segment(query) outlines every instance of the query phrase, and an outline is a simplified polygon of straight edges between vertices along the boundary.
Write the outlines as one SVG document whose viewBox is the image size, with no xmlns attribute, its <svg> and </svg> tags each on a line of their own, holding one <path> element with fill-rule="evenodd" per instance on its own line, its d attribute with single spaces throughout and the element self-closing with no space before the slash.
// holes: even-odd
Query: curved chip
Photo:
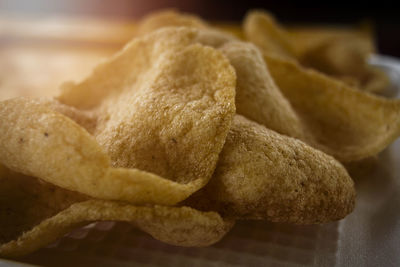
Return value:
<svg viewBox="0 0 400 267">
<path fill-rule="evenodd" d="M 225 216 L 230 216 L 242 219 L 265 219 L 276 222 L 287 222 L 299 224 L 308 224 L 321 223 L 341 219 L 353 210 L 355 201 L 355 194 L 354 183 L 343 166 L 333 158 L 295 139 L 281 135 L 241 116 L 237 115 L 229 133 L 216 170 L 210 182 L 202 189 L 186 200 L 186 204 L 206 210 L 216 210 Z"/>
<path fill-rule="evenodd" d="M 234 102 L 236 78 L 234 70 L 224 56 L 214 49 L 195 43 L 199 35 L 198 30 L 185 28 L 170 28 L 161 30 L 140 39 L 136 39 L 112 59 L 96 68 L 92 75 L 79 84 L 70 84 L 64 87 L 63 92 L 58 98 L 62 103 L 84 110 L 92 110 L 97 116 L 97 124 L 94 131 L 95 138 L 111 157 L 113 166 L 118 167 L 136 168 L 154 173 L 174 181 L 185 183 L 199 179 L 205 184 L 211 176 L 214 169 L 235 112 Z"/>
<path fill-rule="evenodd" d="M 282 94 L 270 75 L 261 53 L 253 44 L 236 41 L 227 43 L 219 49 L 229 60 L 232 65 L 235 69 L 237 77 L 236 96 L 236 105 L 237 113 L 242 115 L 269 128 L 282 134 L 304 139 L 305 133 L 302 123 L 288 101 Z"/>
<path fill-rule="evenodd" d="M 349 87 L 317 72 L 307 71 L 292 60 L 287 60 L 285 56 L 271 56 L 279 53 L 270 48 L 264 50 L 265 58 L 263 59 L 258 49 L 249 44 L 227 38 L 220 41 L 216 47 L 226 56 L 235 69 L 237 75 L 236 100 L 237 112 L 282 134 L 298 138 L 344 162 L 356 161 L 373 156 L 381 151 L 399 135 L 397 114 L 399 108 L 397 103 L 356 92 Z M 278 32 L 272 34 L 275 40 L 280 40 L 278 36 L 289 34 L 285 32 L 279 33 L 279 28 L 272 19 L 261 12 L 253 12 L 248 15 L 244 28 L 260 30 L 253 23 L 269 23 L 271 28 L 276 27 Z M 296 66 L 280 74 L 279 65 Z M 291 93 L 299 93 L 295 96 L 285 94 L 289 83 L 291 83 Z M 215 37 L 210 38 L 198 39 L 200 43 L 213 46 L 211 42 L 207 43 L 203 40 L 215 39 Z M 336 95 L 336 101 L 330 102 L 331 93 Z M 289 51 L 285 53 L 295 59 L 295 53 Z M 346 93 L 341 92 L 333 87 L 342 87 Z M 287 35 L 283 42 L 291 45 Z M 370 87 L 374 86 L 374 80 L 371 76 Z M 308 105 L 310 109 L 306 113 L 304 105 Z M 381 114 L 375 112 L 374 108 L 380 109 Z M 307 88 L 305 84 L 314 88 L 314 89 Z M 276 45 L 287 47 L 280 43 Z M 362 101 L 361 105 L 354 103 Z M 200 30 L 201 33 L 209 30 Z M 270 73 L 274 74 L 272 80 Z M 262 61 L 267 60 L 267 65 Z M 300 104 L 299 99 L 303 99 Z"/>
<path fill-rule="evenodd" d="M 84 125 L 95 137 L 61 114 L 50 109 L 48 105 L 24 99 L 16 99 L 0 103 L 0 162 L 13 170 L 40 178 L 67 189 L 104 199 L 123 200 L 136 203 L 152 203 L 170 205 L 182 200 L 203 186 L 211 177 L 235 112 L 235 73 L 229 62 L 219 51 L 195 43 L 198 31 L 182 28 L 162 30 L 133 42 L 113 58 L 99 66 L 90 77 L 78 84 L 68 84 L 59 98 L 64 104 L 75 108 L 74 114 L 69 114 L 79 123 L 88 123 L 87 119 L 77 117 L 90 114 L 90 126 Z"/>
<path fill-rule="evenodd" d="M 136 169 L 112 168 L 110 158 L 87 131 L 67 117 L 46 107 L 43 103 L 23 98 L 10 99 L 0 103 L 0 162 L 12 170 L 40 178 L 63 188 L 82 193 L 96 198 L 128 201 L 135 203 L 160 203 L 168 205 L 172 205 L 184 199 L 201 187 L 204 182 L 199 179 L 183 185 L 160 177 L 154 174 Z"/>
<path fill-rule="evenodd" d="M 296 60 L 297 53 L 291 42 L 290 36 L 286 30 L 279 26 L 272 15 L 265 11 L 250 11 L 246 16 L 243 23 L 244 32 L 247 39 L 259 47 L 262 53 L 268 53 L 276 55 L 289 60 Z"/>
<path fill-rule="evenodd" d="M 314 138 L 305 141 L 338 159 L 343 162 L 358 161 L 376 155 L 400 135 L 400 100 L 390 100 L 365 93 L 350 87 L 343 83 L 315 71 L 303 68 L 295 63 L 276 57 L 266 55 L 264 56 L 272 76 L 284 95 L 290 102 L 305 124 L 308 131 Z"/>
<path fill-rule="evenodd" d="M 306 66 L 314 68 L 327 74 L 333 77 L 341 79 L 346 82 L 350 81 L 350 85 L 356 85 L 360 89 L 372 92 L 378 92 L 383 91 L 388 84 L 388 79 L 383 78 L 384 74 L 372 71 L 368 63 L 368 58 L 375 50 L 373 40 L 370 32 L 363 30 L 341 30 L 328 28 L 322 29 L 297 30 L 288 31 L 278 24 L 270 14 L 264 11 L 252 11 L 247 14 L 243 25 L 245 34 L 247 39 L 259 47 L 263 54 L 279 57 L 283 59 L 301 63 Z"/>
<path fill-rule="evenodd" d="M 223 220 L 216 212 L 201 212 L 188 207 L 140 206 L 135 206 L 116 202 L 97 200 L 91 200 L 82 195 L 39 181 L 35 178 L 12 172 L 0 166 L 0 218 L 0 256 L 5 257 L 18 257 L 34 251 L 56 240 L 73 229 L 95 221 L 120 221 L 129 222 L 151 235 L 157 239 L 170 244 L 182 246 L 207 246 L 219 241 L 230 229 L 233 225 L 233 221 Z"/>
<path fill-rule="evenodd" d="M 354 27 L 331 27 L 327 26 L 295 27 L 287 29 L 290 36 L 291 41 L 295 46 L 297 53 L 300 58 L 304 58 L 306 54 L 325 44 L 339 40 L 347 40 L 350 44 L 354 39 L 357 45 L 359 45 L 362 50 L 369 53 L 375 52 L 373 32 L 370 25 L 365 25 L 365 24 L 358 28 Z M 353 43 L 348 45 L 354 45 Z"/>
</svg>

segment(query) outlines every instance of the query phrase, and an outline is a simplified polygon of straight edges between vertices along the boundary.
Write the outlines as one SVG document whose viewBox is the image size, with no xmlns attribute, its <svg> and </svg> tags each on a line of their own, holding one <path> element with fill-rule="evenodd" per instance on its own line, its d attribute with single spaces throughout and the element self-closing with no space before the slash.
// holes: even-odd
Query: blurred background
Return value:
<svg viewBox="0 0 400 267">
<path fill-rule="evenodd" d="M 99 62 L 113 54 L 133 37 L 135 29 L 135 22 L 152 11 L 168 8 L 175 8 L 181 11 L 197 14 L 207 20 L 215 22 L 219 21 L 241 23 L 247 11 L 256 8 L 266 9 L 276 16 L 278 22 L 290 26 L 309 25 L 356 26 L 365 25 L 375 33 L 379 53 L 393 56 L 400 57 L 400 18 L 397 9 L 380 1 L 349 2 L 327 1 L 256 1 L 250 0 L 242 1 L 224 0 L 220 1 L 202 0 L 189 1 L 181 0 L 150 0 L 144 1 L 130 0 L 0 0 L 0 100 L 6 99 L 22 95 L 32 97 L 56 95 L 63 81 L 77 81 L 88 75 Z"/>
<path fill-rule="evenodd" d="M 297 24 L 353 24 L 362 21 L 371 21 L 375 27 L 379 51 L 384 54 L 400 57 L 400 16 L 398 8 L 393 6 L 393 1 L 306 1 L 290 1 L 286 0 L 272 1 L 250 0 L 240 1 L 224 0 L 220 1 L 202 0 L 189 1 L 181 0 L 150 0 L 144 1 L 132 0 L 36 0 L 0 0 L 0 14 L 14 14 L 25 16 L 83 16 L 98 17 L 108 19 L 137 19 L 154 10 L 162 8 L 174 7 L 182 11 L 193 12 L 209 20 L 224 20 L 240 22 L 248 9 L 255 8 L 263 8 L 268 10 L 276 16 L 282 23 Z"/>
</svg>

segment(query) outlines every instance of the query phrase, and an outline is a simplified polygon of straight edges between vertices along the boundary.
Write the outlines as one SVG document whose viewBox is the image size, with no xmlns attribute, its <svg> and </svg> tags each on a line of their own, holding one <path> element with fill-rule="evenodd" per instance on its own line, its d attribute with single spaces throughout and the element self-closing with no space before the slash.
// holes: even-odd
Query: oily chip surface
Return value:
<svg viewBox="0 0 400 267">
<path fill-rule="evenodd" d="M 0 256 L 9 258 L 25 255 L 56 240 L 73 229 L 97 221 L 122 221 L 132 223 L 140 229 L 148 233 L 157 239 L 170 244 L 182 246 L 206 246 L 216 242 L 224 236 L 233 225 L 233 221 L 223 220 L 216 212 L 201 212 L 188 207 L 142 206 L 137 206 L 116 202 L 90 199 L 81 194 L 63 189 L 48 183 L 39 181 L 40 180 L 11 171 L 0 165 L 0 218 Z"/>
</svg>

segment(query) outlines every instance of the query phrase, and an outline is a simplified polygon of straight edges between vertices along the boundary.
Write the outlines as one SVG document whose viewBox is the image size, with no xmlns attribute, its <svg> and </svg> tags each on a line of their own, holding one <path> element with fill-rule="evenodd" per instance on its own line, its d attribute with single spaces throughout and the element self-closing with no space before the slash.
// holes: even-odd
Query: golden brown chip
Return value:
<svg viewBox="0 0 400 267">
<path fill-rule="evenodd" d="M 97 200 L 91 200 L 82 195 L 39 181 L 35 178 L 12 172 L 1 166 L 0 171 L 0 257 L 18 257 L 34 251 L 56 240 L 73 229 L 95 221 L 120 221 L 129 222 L 151 235 L 157 239 L 170 244 L 182 246 L 207 246 L 220 240 L 230 229 L 233 225 L 233 221 L 223 220 L 216 212 L 201 212 L 188 207 L 140 206 L 135 206 L 116 202 Z"/>
<path fill-rule="evenodd" d="M 389 100 L 356 90 L 339 81 L 312 70 L 303 68 L 298 64 L 276 57 L 265 55 L 265 59 L 273 78 L 284 95 L 290 102 L 304 123 L 306 128 L 313 138 L 305 141 L 338 159 L 343 162 L 357 161 L 377 154 L 398 137 L 400 133 L 400 100 Z"/>
<path fill-rule="evenodd" d="M 198 208 L 208 210 L 216 210 L 227 216 L 244 219 L 265 219 L 276 222 L 287 222 L 301 224 L 321 223 L 341 219 L 353 210 L 355 198 L 354 183 L 343 166 L 333 158 L 295 139 L 281 135 L 241 116 L 237 115 L 234 120 L 233 125 L 229 133 L 216 170 L 208 185 L 189 198 L 186 203 Z"/>
</svg>

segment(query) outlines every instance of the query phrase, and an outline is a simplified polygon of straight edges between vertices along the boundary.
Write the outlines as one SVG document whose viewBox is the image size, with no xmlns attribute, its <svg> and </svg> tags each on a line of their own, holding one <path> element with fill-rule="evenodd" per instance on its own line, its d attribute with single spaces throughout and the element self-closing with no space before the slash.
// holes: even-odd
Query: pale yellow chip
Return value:
<svg viewBox="0 0 400 267">
<path fill-rule="evenodd" d="M 234 120 L 233 125 L 229 133 L 216 170 L 211 180 L 207 186 L 189 198 L 186 203 L 198 208 L 208 210 L 215 210 L 226 216 L 243 219 L 265 219 L 276 222 L 287 222 L 299 224 L 308 224 L 321 223 L 341 219 L 353 210 L 355 201 L 355 194 L 354 183 L 343 166 L 333 158 L 313 148 L 298 140 L 281 135 L 241 116 L 237 115 Z"/>
<path fill-rule="evenodd" d="M 18 174 L 0 166 L 0 257 L 18 257 L 32 252 L 49 244 L 75 228 L 97 221 L 119 221 L 130 222 L 140 229 L 148 233 L 157 239 L 170 244 L 182 246 L 207 246 L 219 241 L 230 229 L 233 225 L 233 221 L 223 220 L 216 212 L 201 212 L 188 207 L 138 206 L 109 201 L 97 200 L 91 200 L 80 194 L 56 187 L 48 183 L 42 182 L 35 178 Z"/>
</svg>

